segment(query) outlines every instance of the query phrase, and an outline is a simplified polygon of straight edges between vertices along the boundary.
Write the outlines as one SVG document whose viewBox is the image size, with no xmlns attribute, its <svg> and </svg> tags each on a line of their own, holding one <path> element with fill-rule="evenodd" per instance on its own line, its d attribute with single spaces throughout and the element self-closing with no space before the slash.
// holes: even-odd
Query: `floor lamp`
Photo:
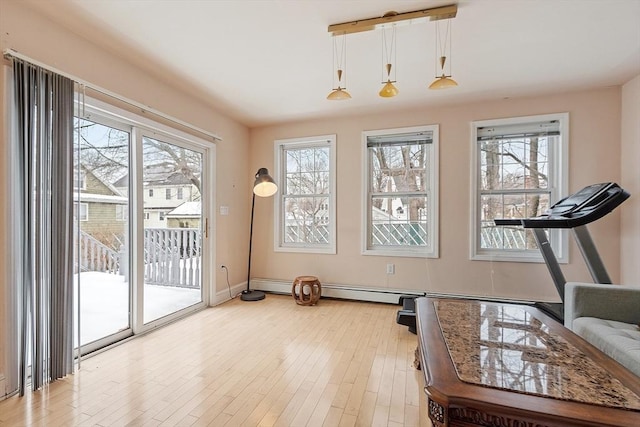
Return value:
<svg viewBox="0 0 640 427">
<path fill-rule="evenodd" d="M 277 186 L 266 168 L 260 168 L 255 176 L 255 181 L 253 187 L 251 214 L 248 266 L 247 281 L 247 288 L 241 292 L 241 300 L 246 301 L 257 301 L 265 298 L 265 292 L 250 289 L 250 277 L 251 263 L 252 245 L 253 223 L 254 219 L 255 197 L 256 195 L 262 197 L 269 197 L 273 195 L 277 192 Z"/>
</svg>

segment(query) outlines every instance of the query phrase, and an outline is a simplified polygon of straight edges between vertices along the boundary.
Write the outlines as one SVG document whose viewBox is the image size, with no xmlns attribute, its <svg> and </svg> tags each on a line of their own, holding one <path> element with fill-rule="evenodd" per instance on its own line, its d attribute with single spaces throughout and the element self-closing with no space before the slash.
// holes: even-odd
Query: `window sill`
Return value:
<svg viewBox="0 0 640 427">
<path fill-rule="evenodd" d="M 544 263 L 544 260 L 540 254 L 520 254 L 512 253 L 514 254 L 496 253 L 483 253 L 471 255 L 470 260 L 475 261 L 515 262 L 530 263 Z M 568 260 L 564 257 L 558 257 L 558 264 L 568 264 Z"/>
<path fill-rule="evenodd" d="M 421 251 L 411 250 L 387 249 L 366 249 L 362 251 L 362 255 L 367 256 L 378 256 L 393 257 L 416 258 L 439 258 L 438 254 L 431 251 L 425 249 Z"/>
</svg>

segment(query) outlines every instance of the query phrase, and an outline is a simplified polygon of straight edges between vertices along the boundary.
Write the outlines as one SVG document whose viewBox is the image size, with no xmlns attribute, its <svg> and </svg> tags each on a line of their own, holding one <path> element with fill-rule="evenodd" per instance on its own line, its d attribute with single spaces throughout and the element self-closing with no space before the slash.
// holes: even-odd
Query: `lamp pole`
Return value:
<svg viewBox="0 0 640 427">
<path fill-rule="evenodd" d="M 255 200 L 256 195 L 263 197 L 269 197 L 276 193 L 277 187 L 273 179 L 269 174 L 267 168 L 260 168 L 256 174 L 252 194 L 251 217 L 250 229 L 249 250 L 248 262 L 247 283 L 246 289 L 241 292 L 241 299 L 244 301 L 257 301 L 265 298 L 265 292 L 250 289 L 250 279 L 252 247 L 253 224 L 254 220 Z"/>
<path fill-rule="evenodd" d="M 248 262 L 247 284 L 246 289 L 242 291 L 241 298 L 244 301 L 256 301 L 261 300 L 265 298 L 264 292 L 250 289 L 250 277 L 251 263 L 252 245 L 253 223 L 254 219 L 255 199 L 255 193 L 252 192 L 251 222 L 250 227 L 249 251 Z"/>
</svg>

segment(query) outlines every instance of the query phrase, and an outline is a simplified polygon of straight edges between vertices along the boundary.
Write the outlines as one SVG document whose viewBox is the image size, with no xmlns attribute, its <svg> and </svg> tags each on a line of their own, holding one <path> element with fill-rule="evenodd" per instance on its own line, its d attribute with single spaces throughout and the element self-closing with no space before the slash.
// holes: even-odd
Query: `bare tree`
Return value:
<svg viewBox="0 0 640 427">
<path fill-rule="evenodd" d="M 486 191 L 497 190 L 517 190 L 512 194 L 505 193 L 502 199 L 489 196 L 484 199 L 482 206 L 484 220 L 493 220 L 494 218 L 509 217 L 523 218 L 540 215 L 544 205 L 541 201 L 540 193 L 532 193 L 518 192 L 518 190 L 535 190 L 547 187 L 548 177 L 541 166 L 547 148 L 540 145 L 540 137 L 522 137 L 516 140 L 500 139 L 482 141 L 480 146 L 483 163 L 481 170 L 482 189 Z M 526 248 L 536 248 L 535 239 L 531 232 L 526 232 Z"/>
<path fill-rule="evenodd" d="M 401 193 L 422 191 L 424 189 L 426 172 L 426 145 L 408 142 L 407 145 L 371 147 L 371 149 L 376 160 L 378 168 L 374 167 L 373 192 L 393 192 L 392 188 Z M 408 215 L 409 221 L 418 221 L 420 209 L 425 207 L 424 198 L 412 198 L 403 198 L 402 202 L 409 210 Z M 374 207 L 382 209 L 382 199 L 374 199 L 373 203 Z M 385 210 L 391 212 L 391 198 L 388 198 L 388 205 Z"/>
<path fill-rule="evenodd" d="M 112 184 L 129 172 L 130 140 L 130 134 L 125 131 L 82 119 L 77 119 L 75 125 L 75 137 L 76 149 L 80 156 L 75 160 L 97 175 L 104 181 Z M 196 187 L 199 193 L 201 189 L 201 158 L 198 152 L 154 139 L 145 137 L 143 141 L 143 151 L 145 167 L 150 167 L 157 171 L 161 169 L 166 179 L 180 174 Z"/>
</svg>

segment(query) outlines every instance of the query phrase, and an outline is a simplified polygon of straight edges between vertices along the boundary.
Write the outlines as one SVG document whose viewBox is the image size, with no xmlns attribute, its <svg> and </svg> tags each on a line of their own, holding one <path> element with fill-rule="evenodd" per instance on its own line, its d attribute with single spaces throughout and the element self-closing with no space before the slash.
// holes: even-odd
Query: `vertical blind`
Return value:
<svg viewBox="0 0 640 427">
<path fill-rule="evenodd" d="M 16 190 L 18 194 L 15 219 L 17 250 L 14 254 L 17 266 L 14 294 L 18 303 L 16 324 L 19 340 L 18 371 L 18 392 L 23 396 L 31 366 L 31 385 L 34 390 L 51 381 L 65 376 L 73 371 L 73 202 L 72 198 L 74 81 L 29 63 L 14 58 L 13 65 L 14 121 L 13 125 L 17 158 Z"/>
</svg>

